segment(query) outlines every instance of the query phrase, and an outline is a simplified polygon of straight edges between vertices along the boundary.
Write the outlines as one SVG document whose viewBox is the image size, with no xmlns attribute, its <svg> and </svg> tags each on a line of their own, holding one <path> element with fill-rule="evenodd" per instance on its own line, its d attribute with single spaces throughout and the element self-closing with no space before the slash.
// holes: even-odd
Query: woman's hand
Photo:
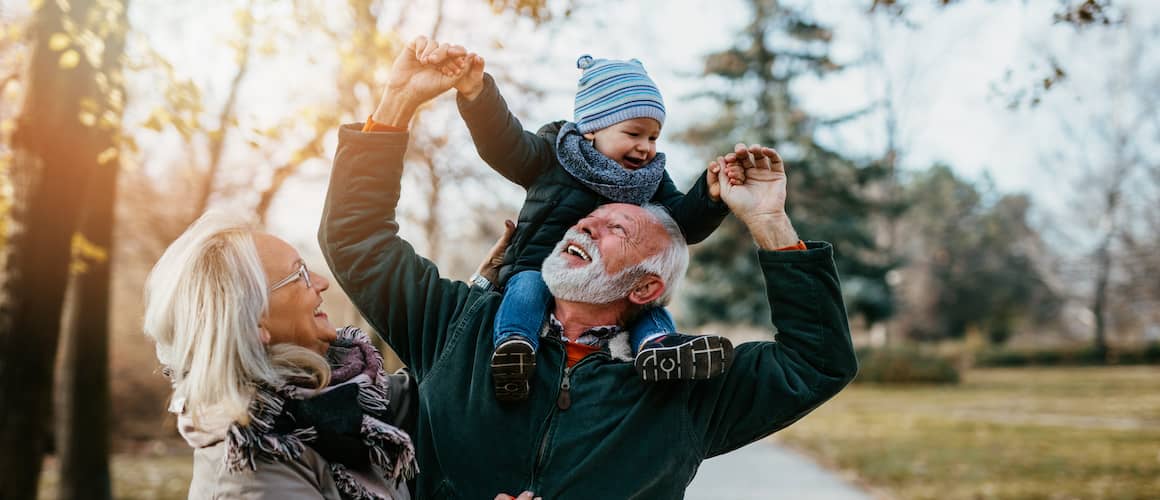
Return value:
<svg viewBox="0 0 1160 500">
<path fill-rule="evenodd" d="M 396 58 L 388 75 L 387 84 L 378 107 L 371 117 L 376 123 L 402 128 L 407 128 L 416 108 L 453 87 L 455 83 L 467 73 L 470 68 L 466 50 L 462 46 L 437 42 L 421 36 L 410 41 Z"/>
</svg>

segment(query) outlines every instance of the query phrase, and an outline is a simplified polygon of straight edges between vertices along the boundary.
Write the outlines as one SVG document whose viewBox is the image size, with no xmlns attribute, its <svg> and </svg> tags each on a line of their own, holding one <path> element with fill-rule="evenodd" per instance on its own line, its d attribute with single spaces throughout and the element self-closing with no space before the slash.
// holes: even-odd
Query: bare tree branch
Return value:
<svg viewBox="0 0 1160 500">
<path fill-rule="evenodd" d="M 431 32 L 430 39 L 438 40 L 440 29 L 442 25 L 444 9 L 444 4 L 445 0 L 437 0 L 435 19 Z"/>
<path fill-rule="evenodd" d="M 314 136 L 304 145 L 296 150 L 289 161 L 275 168 L 273 172 L 270 185 L 260 193 L 259 200 L 255 210 L 261 224 L 265 225 L 269 209 L 273 200 L 281 189 L 286 181 L 297 173 L 303 164 L 308 160 L 321 157 L 323 153 L 323 141 L 330 130 L 323 127 L 316 127 Z"/>
<path fill-rule="evenodd" d="M 221 161 L 228 129 L 236 114 L 235 110 L 237 98 L 241 83 L 249 69 L 250 55 L 254 32 L 252 19 L 248 19 L 242 25 L 242 44 L 237 51 L 239 58 L 237 71 L 230 84 L 228 96 L 219 113 L 217 130 L 209 132 L 210 150 L 210 162 L 205 176 L 200 187 L 200 194 L 191 219 L 195 219 L 203 213 L 207 207 L 221 166 Z M 247 4 L 247 13 L 252 15 L 253 1 Z"/>
</svg>

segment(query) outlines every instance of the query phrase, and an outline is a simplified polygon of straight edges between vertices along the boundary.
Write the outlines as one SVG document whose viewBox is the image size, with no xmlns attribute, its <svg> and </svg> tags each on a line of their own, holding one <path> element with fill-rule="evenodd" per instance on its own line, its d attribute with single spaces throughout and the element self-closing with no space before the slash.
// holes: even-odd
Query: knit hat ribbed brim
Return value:
<svg viewBox="0 0 1160 500">
<path fill-rule="evenodd" d="M 653 118 L 663 125 L 665 117 L 665 109 L 660 91 L 637 59 L 624 60 L 595 59 L 588 55 L 578 58 L 577 67 L 583 71 L 579 80 L 575 103 L 574 119 L 581 134 L 605 128 L 625 120 L 637 118 Z"/>
</svg>

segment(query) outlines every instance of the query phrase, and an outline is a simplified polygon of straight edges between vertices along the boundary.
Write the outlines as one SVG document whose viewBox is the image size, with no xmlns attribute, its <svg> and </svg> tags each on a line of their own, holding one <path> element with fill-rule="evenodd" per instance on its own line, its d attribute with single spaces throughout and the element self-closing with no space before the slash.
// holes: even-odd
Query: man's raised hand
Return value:
<svg viewBox="0 0 1160 500">
<path fill-rule="evenodd" d="M 774 249 L 792 245 L 798 241 L 785 210 L 787 179 L 784 163 L 776 151 L 758 144 L 750 145 L 738 144 L 732 153 L 717 158 L 710 166 L 710 171 L 717 170 L 721 198 L 731 210 L 748 228 L 761 248 Z M 739 184 L 730 181 L 727 171 L 739 164 L 745 171 L 744 182 Z"/>
<path fill-rule="evenodd" d="M 715 161 L 722 198 L 734 213 L 745 222 L 750 219 L 772 216 L 785 216 L 786 185 L 787 181 L 784 163 L 775 150 L 756 144 L 747 147 L 743 144 L 737 144 L 733 152 Z M 739 164 L 745 169 L 744 181 L 739 184 L 730 181 L 726 173 Z"/>
<path fill-rule="evenodd" d="M 417 44 L 415 50 L 417 60 L 422 64 L 430 66 L 437 66 L 445 76 L 455 79 L 454 87 L 469 100 L 473 100 L 482 92 L 485 63 L 483 57 L 474 53 L 467 53 L 461 46 L 442 44 L 425 38 L 421 40 L 417 39 Z"/>
</svg>

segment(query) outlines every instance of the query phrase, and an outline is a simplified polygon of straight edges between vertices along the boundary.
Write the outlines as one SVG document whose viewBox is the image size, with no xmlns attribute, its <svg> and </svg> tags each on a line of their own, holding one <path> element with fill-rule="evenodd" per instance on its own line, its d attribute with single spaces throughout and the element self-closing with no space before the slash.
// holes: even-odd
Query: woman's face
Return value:
<svg viewBox="0 0 1160 500">
<path fill-rule="evenodd" d="M 308 281 L 300 273 L 305 263 L 294 248 L 282 240 L 264 233 L 255 233 L 254 238 L 256 247 L 268 280 L 267 287 L 282 284 L 269 292 L 269 310 L 261 325 L 269 337 L 266 342 L 270 344 L 291 343 L 325 354 L 330 344 L 336 337 L 336 333 L 327 316 L 321 309 L 322 300 L 321 293 L 329 288 L 329 282 L 320 275 L 307 271 Z"/>
</svg>

